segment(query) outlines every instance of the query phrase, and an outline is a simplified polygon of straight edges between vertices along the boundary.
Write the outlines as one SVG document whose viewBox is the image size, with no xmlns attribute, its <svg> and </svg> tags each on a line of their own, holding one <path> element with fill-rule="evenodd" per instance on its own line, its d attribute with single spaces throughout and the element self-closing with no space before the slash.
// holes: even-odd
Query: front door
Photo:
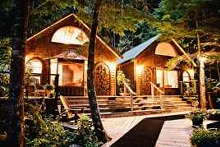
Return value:
<svg viewBox="0 0 220 147">
<path fill-rule="evenodd" d="M 140 94 L 143 95 L 150 95 L 151 93 L 151 86 L 150 82 L 152 82 L 152 71 L 149 67 L 145 67 L 141 74 L 140 79 L 140 86 L 141 84 L 140 89 Z"/>
<path fill-rule="evenodd" d="M 95 80 L 95 86 L 96 94 L 99 95 L 110 95 L 110 71 L 107 65 L 103 63 L 98 63 L 95 68 L 94 78 Z"/>
</svg>

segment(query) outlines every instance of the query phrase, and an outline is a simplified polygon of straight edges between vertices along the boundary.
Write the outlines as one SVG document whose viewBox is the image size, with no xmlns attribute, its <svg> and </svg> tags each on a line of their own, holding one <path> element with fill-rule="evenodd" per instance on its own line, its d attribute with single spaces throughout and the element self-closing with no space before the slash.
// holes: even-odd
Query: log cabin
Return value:
<svg viewBox="0 0 220 147">
<path fill-rule="evenodd" d="M 188 88 L 195 90 L 195 87 L 192 88 L 192 84 L 189 84 L 190 81 L 194 80 L 194 69 L 178 69 L 168 70 L 166 66 L 166 62 L 170 59 L 182 55 L 187 55 L 181 47 L 173 40 L 169 42 L 160 42 L 159 39 L 160 35 L 157 35 L 137 46 L 128 51 L 123 54 L 123 58 L 117 61 L 118 70 L 122 70 L 128 80 L 129 79 L 132 89 L 139 95 L 150 95 L 152 92 L 152 84 L 156 85 L 159 88 L 163 90 L 166 95 L 180 95 L 183 90 L 184 82 Z"/>
<path fill-rule="evenodd" d="M 35 88 L 46 84 L 55 85 L 56 77 L 58 74 L 57 82 L 59 89 L 61 95 L 74 95 L 81 96 L 86 95 L 87 91 L 86 86 L 87 88 L 87 70 L 88 60 L 87 62 L 88 54 L 88 48 L 90 32 L 90 28 L 83 22 L 74 14 L 70 14 L 44 29 L 43 30 L 27 39 L 25 48 L 26 50 L 26 56 L 25 60 L 26 64 L 26 68 L 31 72 L 32 79 L 35 79 Z M 122 57 L 116 50 L 111 47 L 106 43 L 97 35 L 96 39 L 94 77 L 95 79 L 95 86 L 97 95 L 116 95 L 116 60 Z"/>
</svg>

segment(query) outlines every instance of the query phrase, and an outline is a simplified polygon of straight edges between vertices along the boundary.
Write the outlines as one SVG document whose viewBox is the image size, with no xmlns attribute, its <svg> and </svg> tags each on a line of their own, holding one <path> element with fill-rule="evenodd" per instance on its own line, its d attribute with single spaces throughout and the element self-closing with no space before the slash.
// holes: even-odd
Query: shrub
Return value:
<svg viewBox="0 0 220 147">
<path fill-rule="evenodd" d="M 32 105 L 28 104 L 26 104 L 25 107 L 27 111 L 26 114 L 27 115 L 29 119 L 26 119 L 25 124 L 25 128 L 26 146 L 29 147 L 40 147 L 38 146 L 45 147 L 49 146 L 52 147 L 63 147 L 68 146 L 72 143 L 74 142 L 75 137 L 74 133 L 64 129 L 62 125 L 56 122 L 52 122 L 50 119 L 42 117 L 41 113 L 40 115 L 40 110 L 36 107 Z"/>
<path fill-rule="evenodd" d="M 190 139 L 192 144 L 193 145 L 197 145 L 197 147 L 216 147 L 220 145 L 220 131 L 214 130 L 209 130 L 199 129 L 195 129 L 193 132 L 193 133 Z"/>
<path fill-rule="evenodd" d="M 99 142 L 98 138 L 95 133 L 93 129 L 92 128 L 92 122 L 91 122 L 89 117 L 86 115 L 81 115 L 79 121 L 78 119 L 77 125 L 78 129 L 75 130 L 75 134 L 76 136 L 75 140 L 77 144 L 78 143 L 83 146 L 88 147 L 99 147 L 101 144 L 101 142 Z"/>
</svg>

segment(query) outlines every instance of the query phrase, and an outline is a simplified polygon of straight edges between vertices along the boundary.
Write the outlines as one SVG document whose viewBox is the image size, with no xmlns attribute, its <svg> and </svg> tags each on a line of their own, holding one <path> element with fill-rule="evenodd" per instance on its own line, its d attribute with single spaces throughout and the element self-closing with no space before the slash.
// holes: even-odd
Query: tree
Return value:
<svg viewBox="0 0 220 147">
<path fill-rule="evenodd" d="M 97 135 L 101 141 L 106 142 L 107 140 L 103 125 L 102 126 L 101 118 L 95 92 L 93 76 L 95 51 L 96 38 L 98 25 L 98 20 L 101 4 L 101 0 L 96 0 L 95 5 L 92 25 L 90 37 L 89 50 L 88 61 L 87 80 L 88 94 L 90 106 L 91 111 L 91 115 L 95 131 L 97 134 Z"/>
<path fill-rule="evenodd" d="M 22 147 L 25 146 L 24 137 L 24 101 L 23 97 L 24 81 L 25 58 L 25 42 L 27 34 L 28 10 L 28 0 L 14 0 L 14 9 L 13 7 L 14 15 L 14 24 L 12 42 L 12 51 L 10 77 L 9 99 L 8 112 L 8 116 L 9 120 L 8 125 L 8 146 L 18 147 Z"/>
<path fill-rule="evenodd" d="M 206 108 L 205 87 L 205 80 L 204 63 L 203 52 L 208 48 L 204 46 L 201 43 L 210 42 L 217 44 L 220 44 L 220 36 L 219 32 L 220 20 L 219 16 L 220 14 L 219 10 L 220 8 L 220 2 L 217 0 L 186 0 L 182 1 L 174 0 L 162 0 L 158 9 L 154 13 L 154 17 L 156 20 L 151 22 L 151 25 L 155 25 L 158 26 L 160 32 L 169 39 L 175 38 L 179 40 L 180 39 L 190 38 L 191 40 L 194 39 L 196 40 L 196 46 L 197 59 L 199 67 L 200 95 L 200 102 L 201 108 Z"/>
</svg>

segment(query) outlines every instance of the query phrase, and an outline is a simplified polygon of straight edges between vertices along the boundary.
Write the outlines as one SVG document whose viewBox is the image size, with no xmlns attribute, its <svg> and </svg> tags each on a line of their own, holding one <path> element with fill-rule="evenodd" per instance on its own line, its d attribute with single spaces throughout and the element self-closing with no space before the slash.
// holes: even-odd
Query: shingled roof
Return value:
<svg viewBox="0 0 220 147">
<path fill-rule="evenodd" d="M 121 64 L 127 61 L 131 60 L 135 58 L 141 53 L 154 42 L 158 39 L 160 35 L 156 35 L 158 36 L 155 36 L 139 45 L 126 52 L 122 55 L 124 57 L 121 59 L 117 60 L 117 64 Z"/>
</svg>

